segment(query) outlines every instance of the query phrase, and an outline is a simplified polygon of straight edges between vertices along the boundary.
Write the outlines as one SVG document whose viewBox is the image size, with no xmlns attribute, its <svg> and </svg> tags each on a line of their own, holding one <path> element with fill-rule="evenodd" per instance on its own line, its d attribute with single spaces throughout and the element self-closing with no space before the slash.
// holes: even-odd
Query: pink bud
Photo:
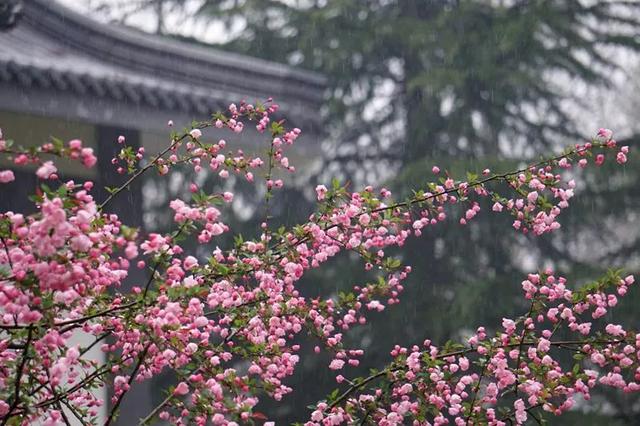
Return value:
<svg viewBox="0 0 640 426">
<path fill-rule="evenodd" d="M 188 385 L 184 382 L 180 382 L 176 387 L 174 391 L 174 394 L 179 395 L 186 395 L 188 392 L 189 394 L 189 389 Z"/>
</svg>

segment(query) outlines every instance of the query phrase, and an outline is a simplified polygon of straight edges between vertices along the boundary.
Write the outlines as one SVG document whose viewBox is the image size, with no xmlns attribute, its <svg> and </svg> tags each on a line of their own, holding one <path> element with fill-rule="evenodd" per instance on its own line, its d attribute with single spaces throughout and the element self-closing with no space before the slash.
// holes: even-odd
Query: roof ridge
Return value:
<svg viewBox="0 0 640 426">
<path fill-rule="evenodd" d="M 148 70 L 150 62 L 156 64 L 155 69 L 162 68 L 157 66 L 158 63 L 166 63 L 166 56 L 174 56 L 194 65 L 203 67 L 214 66 L 232 71 L 240 71 L 244 74 L 268 75 L 280 79 L 294 80 L 305 85 L 324 86 L 326 79 L 321 74 L 311 71 L 297 69 L 287 65 L 247 56 L 210 47 L 206 47 L 168 38 L 160 38 L 134 29 L 100 23 L 88 17 L 51 0 L 30 0 L 25 2 L 24 15 L 25 21 L 36 25 L 55 37 L 64 38 L 67 43 L 71 41 L 75 47 L 80 48 L 91 54 L 108 54 L 111 59 L 125 60 L 128 66 L 137 67 Z M 196 71 L 195 76 L 206 79 L 211 78 L 210 73 L 200 71 L 199 76 Z M 128 53 L 138 49 L 140 53 L 139 57 L 122 54 L 123 49 Z"/>
<path fill-rule="evenodd" d="M 181 48 L 176 52 L 174 47 L 164 49 L 166 40 L 119 27 L 99 24 L 49 0 L 23 0 L 24 7 L 21 22 L 9 31 L 0 32 L 0 89 L 14 90 L 18 86 L 28 88 L 26 92 L 44 90 L 50 96 L 57 92 L 73 93 L 115 105 L 119 103 L 142 106 L 165 111 L 180 111 L 187 114 L 206 114 L 224 107 L 224 103 L 232 99 L 254 101 L 274 96 L 292 121 L 313 126 L 320 124 L 318 112 L 323 101 L 325 85 L 323 76 L 289 67 L 226 52 L 209 52 L 205 55 L 193 54 L 193 50 L 182 50 L 183 42 L 173 42 Z M 197 47 L 198 52 L 207 48 Z M 149 47 L 148 40 L 154 40 Z"/>
</svg>

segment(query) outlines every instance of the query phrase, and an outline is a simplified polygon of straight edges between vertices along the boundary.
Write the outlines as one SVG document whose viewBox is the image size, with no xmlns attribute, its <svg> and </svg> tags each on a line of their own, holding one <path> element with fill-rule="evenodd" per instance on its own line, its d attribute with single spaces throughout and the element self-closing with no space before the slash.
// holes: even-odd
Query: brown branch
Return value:
<svg viewBox="0 0 640 426">
<path fill-rule="evenodd" d="M 389 373 L 403 369 L 400 367 L 395 367 L 393 368 L 388 368 L 368 377 L 361 382 L 353 385 L 340 395 L 335 401 L 328 406 L 328 409 L 332 409 L 338 405 L 344 400 L 352 393 L 361 388 L 372 381 Z"/>
<path fill-rule="evenodd" d="M 144 418 L 139 422 L 139 425 L 144 425 L 151 421 L 162 408 L 169 403 L 169 401 L 176 395 L 173 393 L 171 393 L 159 404 Z"/>
<path fill-rule="evenodd" d="M 7 243 L 4 237 L 5 236 L 0 235 L 0 242 L 2 242 L 7 258 L 7 260 L 11 269 L 12 270 L 13 270 L 13 266 L 12 261 L 10 257 L 8 244 Z"/>
<path fill-rule="evenodd" d="M 140 169 L 125 182 L 116 189 L 98 206 L 99 210 L 103 210 L 106 205 L 117 195 L 121 192 L 148 170 L 156 165 L 161 158 L 175 147 L 182 141 L 189 136 L 189 133 L 185 133 L 178 137 L 174 138 L 171 144 L 157 155 L 151 162 Z M 211 123 L 207 122 L 203 123 L 193 128 L 203 129 L 211 126 Z"/>
<path fill-rule="evenodd" d="M 327 411 L 335 407 L 345 400 L 348 396 L 372 381 L 386 374 L 404 369 L 406 366 L 392 366 L 366 378 L 362 381 L 352 385 L 332 403 L 328 406 Z M 559 348 L 564 348 L 569 345 L 580 345 L 585 343 L 598 344 L 618 344 L 632 342 L 636 340 L 619 339 L 621 340 L 606 340 L 600 341 L 578 340 L 569 340 L 550 342 L 551 346 L 555 346 Z M 459 356 L 478 351 L 477 348 L 467 348 L 461 350 L 440 354 L 434 357 L 434 359 L 441 359 L 453 356 Z M 538 342 L 518 342 L 501 345 L 494 347 L 494 349 L 502 348 L 504 349 L 527 345 L 532 346 Z"/>
<path fill-rule="evenodd" d="M 73 393 L 83 388 L 93 381 L 101 376 L 110 372 L 111 370 L 111 366 L 104 366 L 97 369 L 75 385 L 71 388 L 66 391 L 57 398 L 52 398 L 41 402 L 37 404 L 35 404 L 33 408 L 43 408 L 56 403 L 67 397 Z M 132 356 L 128 356 L 120 360 L 120 364 L 123 364 L 133 357 Z M 40 389 L 45 386 L 41 385 Z"/>
<path fill-rule="evenodd" d="M 16 373 L 15 387 L 14 394 L 14 400 L 11 405 L 7 413 L 4 417 L 1 424 L 2 426 L 6 425 L 9 419 L 13 417 L 12 413 L 18 406 L 20 402 L 20 390 L 22 377 L 24 373 L 24 368 L 27 362 L 28 358 L 28 353 L 30 345 L 32 340 L 33 334 L 33 327 L 29 327 L 28 331 L 28 335 L 25 344 L 20 365 Z"/>
<path fill-rule="evenodd" d="M 537 162 L 521 169 L 501 174 L 495 174 L 484 179 L 472 183 L 468 183 L 466 188 L 474 188 L 496 180 L 504 180 L 508 178 L 541 166 L 549 164 L 571 156 L 575 155 L 589 150 L 586 148 L 570 150 L 570 152 Z M 438 197 L 439 196 L 455 192 L 461 190 L 460 185 L 455 185 L 451 188 L 425 197 L 416 197 L 410 200 L 383 207 L 366 212 L 360 213 L 359 216 L 365 213 L 373 213 L 390 210 L 401 207 L 406 207 L 424 202 Z M 592 147 L 604 147 L 604 144 L 592 144 Z"/>
<path fill-rule="evenodd" d="M 566 153 L 547 159 L 538 162 L 517 170 L 501 174 L 495 174 L 479 181 L 471 183 L 467 183 L 466 188 L 474 188 L 493 181 L 504 180 L 534 168 L 549 164 L 572 156 L 577 155 L 588 150 L 586 147 L 581 149 L 574 149 Z M 443 195 L 454 193 L 459 191 L 463 188 L 458 184 L 450 188 L 422 197 L 415 197 L 410 200 L 362 212 L 353 217 L 357 218 L 368 212 L 368 214 L 409 207 L 413 205 L 423 203 Z M 283 253 L 279 254 L 273 264 L 275 264 L 285 256 L 287 250 L 308 241 L 312 238 L 308 232 L 304 237 L 297 239 L 287 245 L 288 241 L 282 240 L 273 246 L 272 250 L 278 249 L 283 246 Z M 207 274 L 206 277 L 213 278 L 218 278 L 225 276 L 242 273 L 243 275 L 253 272 L 256 268 L 249 268 L 236 271 L 231 270 L 228 274 L 224 275 L 219 273 L 215 273 Z M 337 224 L 332 224 L 324 227 L 323 231 L 327 231 L 340 226 Z M 605 147 L 605 144 L 594 143 L 591 147 Z"/>
<path fill-rule="evenodd" d="M 159 268 L 161 264 L 160 258 L 155 264 L 152 270 L 149 278 L 146 284 L 143 292 L 142 299 L 143 305 L 150 288 L 150 286 L 153 281 L 155 275 Z M 176 238 L 181 235 L 181 234 L 187 226 L 188 222 L 186 220 L 175 233 L 171 237 L 172 240 Z M 164 251 L 158 255 L 161 256 L 167 253 Z"/>
<path fill-rule="evenodd" d="M 54 386 L 51 384 L 51 380 L 50 373 L 48 369 L 46 369 L 47 381 L 47 383 L 49 390 L 54 397 L 57 397 L 57 393 Z M 64 400 L 61 400 L 53 404 L 57 407 L 61 414 L 64 421 L 67 426 L 71 426 L 70 422 L 64 411 L 61 406 L 60 402 Z M 76 417 L 78 416 L 72 411 Z M 81 422 L 82 422 L 82 419 L 78 418 Z"/>
<path fill-rule="evenodd" d="M 521 360 L 523 343 L 527 333 L 526 324 L 527 319 L 531 318 L 534 308 L 536 300 L 537 298 L 533 297 L 531 303 L 530 308 L 523 323 L 523 328 L 519 346 L 518 347 L 518 355 L 516 363 L 516 371 L 520 368 L 520 364 Z M 516 376 L 515 386 L 514 390 L 516 398 L 518 397 L 519 378 L 517 373 Z"/>
<path fill-rule="evenodd" d="M 502 419 L 502 421 L 506 421 L 509 420 L 509 421 L 513 418 L 515 414 L 515 410 L 512 410 L 506 414 L 505 415 Z M 533 410 L 543 405 L 544 404 L 539 403 L 528 407 L 525 407 L 525 411 L 529 413 L 530 413 L 530 410 Z"/>
<path fill-rule="evenodd" d="M 83 323 L 92 319 L 110 314 L 111 313 L 130 308 L 140 303 L 139 300 L 135 302 L 131 302 L 127 304 L 112 308 L 102 311 L 77 319 L 69 320 L 54 324 L 55 327 L 61 326 L 72 325 Z M 64 328 L 60 330 L 60 334 L 61 333 L 68 331 L 73 328 Z"/>
<path fill-rule="evenodd" d="M 64 321 L 52 324 L 51 327 L 61 327 L 75 325 L 74 327 L 67 327 L 60 330 L 61 333 L 77 328 L 78 325 L 92 319 L 103 316 L 121 310 L 127 309 L 141 303 L 138 301 L 101 311 L 84 317 Z M 31 328 L 34 324 L 29 325 L 0 325 L 0 330 L 18 330 Z M 46 326 L 49 324 L 35 324 L 39 326 Z"/>
<path fill-rule="evenodd" d="M 129 378 L 128 382 L 129 388 L 134 379 L 139 369 L 143 363 L 147 353 L 152 343 L 150 341 L 142 352 L 135 367 L 134 368 Z M 112 408 L 110 413 L 104 425 L 105 426 L 109 426 L 115 418 L 116 413 L 125 395 L 128 391 L 128 389 L 122 392 L 118 397 L 116 402 Z"/>
<path fill-rule="evenodd" d="M 479 377 L 478 382 L 474 389 L 474 394 L 471 402 L 469 408 L 469 413 L 465 420 L 465 425 L 468 425 L 470 420 L 473 415 L 473 411 L 476 400 L 480 389 L 481 383 L 487 371 L 489 364 L 488 360 L 484 364 Z M 489 351 L 489 356 L 491 353 Z"/>
<path fill-rule="evenodd" d="M 83 388 L 89 384 L 94 380 L 105 374 L 109 373 L 111 371 L 111 367 L 106 366 L 96 370 L 81 381 L 68 390 L 61 394 L 58 394 L 58 396 L 41 402 L 37 404 L 35 404 L 33 408 L 44 408 L 48 406 L 56 404 L 59 401 L 61 401 L 66 398 L 73 393 Z"/>
</svg>

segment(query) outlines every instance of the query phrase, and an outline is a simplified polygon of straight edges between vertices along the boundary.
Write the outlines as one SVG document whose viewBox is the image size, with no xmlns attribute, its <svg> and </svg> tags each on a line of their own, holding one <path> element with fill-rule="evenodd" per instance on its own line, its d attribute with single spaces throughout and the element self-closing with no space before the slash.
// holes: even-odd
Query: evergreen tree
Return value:
<svg viewBox="0 0 640 426">
<path fill-rule="evenodd" d="M 225 22 L 229 30 L 229 41 L 222 46 L 231 50 L 322 72 L 329 77 L 329 104 L 328 119 L 335 129 L 333 158 L 346 165 L 368 159 L 372 162 L 396 160 L 405 165 L 424 156 L 498 154 L 513 147 L 537 149 L 551 144 L 560 136 L 577 136 L 576 131 L 561 103 L 573 94 L 553 82 L 555 78 L 573 79 L 591 84 L 609 84 L 608 76 L 615 66 L 603 54 L 603 48 L 615 46 L 638 50 L 639 45 L 635 36 L 640 27 L 640 4 L 630 1 L 536 0 L 297 0 L 202 0 L 195 14 L 199 20 Z M 141 0 L 136 7 L 147 7 L 161 13 L 185 4 L 184 0 Z"/>
</svg>

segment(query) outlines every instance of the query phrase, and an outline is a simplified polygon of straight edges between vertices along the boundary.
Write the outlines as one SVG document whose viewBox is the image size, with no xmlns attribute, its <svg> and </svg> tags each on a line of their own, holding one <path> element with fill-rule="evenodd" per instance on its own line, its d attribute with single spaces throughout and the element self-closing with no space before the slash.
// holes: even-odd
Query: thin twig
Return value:
<svg viewBox="0 0 640 426">
<path fill-rule="evenodd" d="M 171 393 L 158 405 L 143 419 L 139 422 L 139 425 L 144 425 L 151 421 L 156 415 L 175 395 Z"/>
<path fill-rule="evenodd" d="M 522 349 L 523 343 L 527 333 L 526 320 L 530 318 L 533 312 L 534 307 L 537 299 L 533 296 L 529 310 L 526 316 L 526 318 L 523 322 L 523 329 L 518 350 L 518 355 L 515 367 L 517 371 L 520 367 L 521 358 L 522 354 Z M 518 397 L 519 377 L 517 373 L 515 375 L 515 386 L 514 390 L 516 398 Z"/>
<path fill-rule="evenodd" d="M 8 245 L 5 239 L 1 234 L 0 237 L 0 241 L 3 244 L 7 258 L 7 260 L 11 269 L 12 270 L 13 270 L 13 266 L 9 251 Z"/>
<path fill-rule="evenodd" d="M 152 161 L 140 169 L 130 177 L 127 181 L 111 192 L 109 196 L 98 206 L 99 210 L 103 210 L 106 205 L 117 195 L 131 184 L 143 174 L 151 168 L 155 166 L 162 157 L 170 151 L 182 141 L 189 136 L 189 133 L 185 133 L 178 137 L 174 138 L 171 144 L 157 155 Z M 211 123 L 206 122 L 194 128 L 202 129 L 211 126 Z"/>
<path fill-rule="evenodd" d="M 21 383 L 22 377 L 24 373 L 24 368 L 27 362 L 28 358 L 28 353 L 30 345 L 32 340 L 33 334 L 33 327 L 29 327 L 28 332 L 27 338 L 23 352 L 22 357 L 19 368 L 16 373 L 15 387 L 14 394 L 14 400 L 12 404 L 4 418 L 1 424 L 3 426 L 7 424 L 8 420 L 12 417 L 12 413 L 18 406 L 20 402 L 20 393 Z"/>
<path fill-rule="evenodd" d="M 388 373 L 398 371 L 407 367 L 405 366 L 392 366 L 366 378 L 362 381 L 351 386 L 344 392 L 332 403 L 328 406 L 327 410 L 334 408 L 346 399 L 350 395 L 372 381 Z M 564 348 L 568 345 L 578 345 L 586 343 L 597 344 L 618 344 L 635 342 L 634 339 L 622 339 L 618 340 L 591 341 L 569 340 L 551 342 L 550 345 L 560 348 Z M 437 355 L 434 359 L 441 359 L 453 356 L 459 356 L 478 351 L 477 348 L 467 348 Z M 534 341 L 526 342 L 522 343 L 518 342 L 494 347 L 494 349 L 504 348 L 503 349 L 521 346 L 532 346 L 538 343 Z"/>
<path fill-rule="evenodd" d="M 151 342 L 147 344 L 147 345 L 142 352 L 129 378 L 128 382 L 129 388 L 131 384 L 135 378 L 139 369 L 143 363 L 147 353 L 151 345 Z M 104 426 L 109 426 L 115 418 L 116 413 L 124 397 L 128 390 L 124 390 L 118 397 L 116 402 L 112 408 Z"/>
</svg>

